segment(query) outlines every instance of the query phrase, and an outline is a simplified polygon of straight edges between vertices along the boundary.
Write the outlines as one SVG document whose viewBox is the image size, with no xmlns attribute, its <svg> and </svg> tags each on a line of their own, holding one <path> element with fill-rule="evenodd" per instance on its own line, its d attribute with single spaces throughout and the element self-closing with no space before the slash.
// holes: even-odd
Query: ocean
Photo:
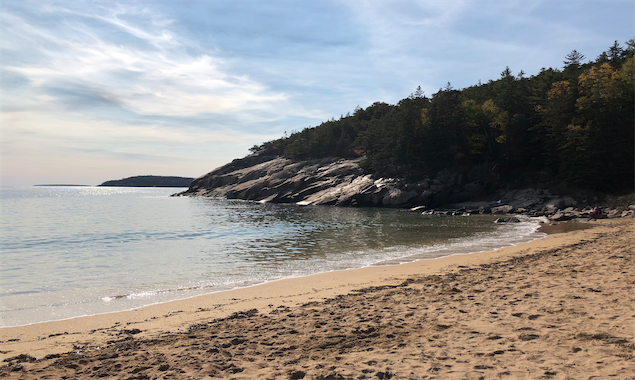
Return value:
<svg viewBox="0 0 635 380">
<path fill-rule="evenodd" d="M 494 249 L 540 238 L 545 235 L 537 232 L 539 221 L 527 219 L 515 224 L 495 224 L 493 215 L 449 216 L 423 215 L 419 212 L 391 209 L 285 205 L 204 198 L 169 197 L 184 189 L 164 188 L 64 187 L 1 188 L 0 241 L 0 328 L 134 309 L 148 305 L 258 284 L 285 278 L 305 276 L 316 273 L 379 265 L 392 265 L 419 260 Z"/>
</svg>

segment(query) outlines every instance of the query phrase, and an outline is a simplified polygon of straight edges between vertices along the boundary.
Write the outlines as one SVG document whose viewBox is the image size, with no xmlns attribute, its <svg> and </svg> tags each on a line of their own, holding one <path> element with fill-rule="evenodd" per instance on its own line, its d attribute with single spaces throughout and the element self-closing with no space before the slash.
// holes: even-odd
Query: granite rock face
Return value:
<svg viewBox="0 0 635 380">
<path fill-rule="evenodd" d="M 458 215 L 477 214 L 520 214 L 545 218 L 554 222 L 591 218 L 592 205 L 581 205 L 571 197 L 552 194 L 546 189 L 527 188 L 518 190 L 498 188 L 496 183 L 487 181 L 481 171 L 458 173 L 445 169 L 433 176 L 414 183 L 394 178 L 374 178 L 359 167 L 364 157 L 351 159 L 329 158 L 296 162 L 282 157 L 255 154 L 236 160 L 194 180 L 188 190 L 174 196 L 197 196 L 279 203 L 293 203 L 303 205 L 322 205 L 376 207 L 410 207 L 415 211 L 431 214 Z M 602 213 L 594 218 L 635 217 L 635 205 L 627 210 L 622 210 L 603 208 Z"/>
<path fill-rule="evenodd" d="M 416 183 L 407 183 L 401 179 L 387 178 L 373 179 L 371 175 L 365 174 L 359 164 L 365 158 L 343 159 L 329 158 L 297 162 L 278 156 L 263 156 L 254 154 L 221 167 L 193 181 L 187 191 L 177 194 L 179 196 L 200 196 L 282 203 L 295 203 L 303 205 L 369 206 L 380 207 L 406 207 L 416 205 L 439 205 L 452 201 L 471 199 L 484 191 L 486 185 L 476 182 L 466 183 L 467 176 L 460 175 L 444 170 L 437 174 L 436 178 L 423 180 Z"/>
</svg>

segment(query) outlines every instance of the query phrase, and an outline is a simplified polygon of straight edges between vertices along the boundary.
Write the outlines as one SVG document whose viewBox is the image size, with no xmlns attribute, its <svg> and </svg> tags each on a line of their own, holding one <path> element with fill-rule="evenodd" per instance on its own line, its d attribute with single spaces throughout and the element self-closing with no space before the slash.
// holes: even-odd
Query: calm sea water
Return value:
<svg viewBox="0 0 635 380">
<path fill-rule="evenodd" d="M 495 225 L 493 216 L 441 217 L 400 210 L 339 208 L 320 206 L 278 205 L 204 198 L 168 197 L 181 189 L 86 187 L 30 187 L 26 188 L 5 188 L 1 190 L 0 247 L 0 326 L 7 327 L 131 309 L 151 304 L 252 285 L 283 278 L 303 276 L 315 273 L 376 265 L 385 265 L 493 249 L 539 238 L 538 222 L 529 220 L 515 225 Z"/>
</svg>

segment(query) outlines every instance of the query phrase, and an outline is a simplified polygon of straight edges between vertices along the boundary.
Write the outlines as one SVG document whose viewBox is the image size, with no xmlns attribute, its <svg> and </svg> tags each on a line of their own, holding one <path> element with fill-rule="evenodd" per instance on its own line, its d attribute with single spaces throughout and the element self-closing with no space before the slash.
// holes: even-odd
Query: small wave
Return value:
<svg viewBox="0 0 635 380">
<path fill-rule="evenodd" d="M 220 286 L 217 284 L 207 284 L 205 285 L 201 285 L 185 287 L 180 287 L 172 289 L 166 289 L 151 291 L 150 290 L 127 294 L 121 295 L 105 296 L 100 299 L 105 302 L 109 302 L 119 300 L 130 300 L 135 299 L 148 298 L 163 294 L 182 292 L 202 290 L 216 288 Z"/>
<path fill-rule="evenodd" d="M 407 249 L 402 255 L 395 256 L 373 263 L 373 266 L 395 265 L 427 259 L 434 259 L 449 256 L 495 250 L 539 239 L 547 235 L 537 231 L 541 224 L 539 219 L 523 217 L 520 223 L 502 225 L 494 232 L 490 232 L 477 234 L 471 237 L 453 239 L 448 243 L 438 244 L 424 247 Z"/>
</svg>

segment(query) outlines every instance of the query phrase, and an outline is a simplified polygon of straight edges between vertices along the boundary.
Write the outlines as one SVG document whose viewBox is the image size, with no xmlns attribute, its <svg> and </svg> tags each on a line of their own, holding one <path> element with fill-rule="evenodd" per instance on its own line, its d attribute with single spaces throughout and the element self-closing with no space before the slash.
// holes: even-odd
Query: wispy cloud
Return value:
<svg viewBox="0 0 635 380">
<path fill-rule="evenodd" d="M 31 61 L 13 60 L 3 68 L 8 71 L 21 74 L 44 93 L 49 89 L 63 87 L 98 94 L 102 98 L 141 115 L 184 116 L 255 110 L 267 110 L 288 99 L 286 94 L 269 90 L 266 86 L 247 77 L 229 74 L 222 68 L 225 64 L 222 59 L 200 51 L 191 52 L 193 43 L 180 39 L 168 30 L 144 25 L 132 25 L 123 18 L 129 14 L 138 15 L 139 11 L 135 7 L 131 10 L 121 5 L 104 15 L 47 7 L 46 11 L 64 13 L 68 16 L 74 16 L 70 20 L 62 19 L 55 25 L 45 28 L 5 11 L 1 13 L 4 34 L 13 42 L 7 48 L 7 54 L 16 53 L 25 57 L 25 43 L 38 53 L 29 55 Z M 102 37 L 103 31 L 88 26 L 91 18 L 105 22 L 105 28 L 117 29 L 128 35 L 131 41 L 116 43 Z M 170 26 L 170 21 L 154 22 L 162 27 Z M 137 47 L 136 39 L 148 43 Z M 64 29 L 65 33 L 60 33 L 58 28 Z"/>
<path fill-rule="evenodd" d="M 288 95 L 233 69 L 215 46 L 200 47 L 198 42 L 180 35 L 175 21 L 140 3 L 82 2 L 74 3 L 45 3 L 35 12 L 35 3 L 15 3 L 0 8 L 0 27 L 2 31 L 2 111 L 0 118 L 2 129 L 2 173 L 5 181 L 24 182 L 21 178 L 36 177 L 38 182 L 54 175 L 63 176 L 71 183 L 73 175 L 89 178 L 91 183 L 110 179 L 106 173 L 90 173 L 89 167 L 118 172 L 117 177 L 142 173 L 167 173 L 198 176 L 234 157 L 246 154 L 248 146 L 279 136 L 271 133 L 271 124 L 291 115 L 309 115 L 314 111 L 289 106 Z M 279 112 L 282 107 L 293 111 L 286 115 Z"/>
</svg>

